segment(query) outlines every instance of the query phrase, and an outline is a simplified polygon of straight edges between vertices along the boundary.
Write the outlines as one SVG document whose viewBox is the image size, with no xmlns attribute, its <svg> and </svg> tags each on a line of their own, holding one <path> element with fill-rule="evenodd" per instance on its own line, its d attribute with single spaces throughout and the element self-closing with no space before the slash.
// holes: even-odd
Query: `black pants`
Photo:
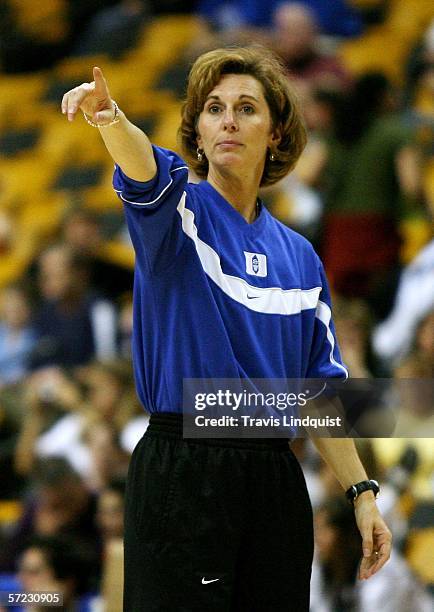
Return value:
<svg viewBox="0 0 434 612">
<path fill-rule="evenodd" d="M 187 440 L 182 438 L 182 421 L 179 415 L 161 413 L 152 416 L 148 429 L 133 453 L 129 471 L 126 500 L 124 612 L 309 612 L 309 588 L 313 548 L 312 510 L 301 469 L 286 440 Z"/>
</svg>

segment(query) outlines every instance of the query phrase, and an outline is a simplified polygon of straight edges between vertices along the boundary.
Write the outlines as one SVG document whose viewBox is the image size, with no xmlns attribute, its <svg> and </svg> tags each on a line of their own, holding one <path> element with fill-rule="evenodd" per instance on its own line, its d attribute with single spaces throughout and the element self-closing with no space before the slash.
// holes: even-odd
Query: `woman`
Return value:
<svg viewBox="0 0 434 612">
<path fill-rule="evenodd" d="M 203 182 L 196 186 L 187 182 L 187 165 L 177 154 L 152 146 L 146 136 L 129 122 L 113 101 L 100 69 L 94 67 L 94 82 L 83 84 L 63 96 L 62 110 L 71 122 L 79 108 L 99 130 L 116 164 L 114 186 L 124 204 L 136 255 L 133 353 L 138 394 L 151 413 L 150 427 L 136 448 L 130 466 L 126 508 L 124 609 L 129 612 L 145 610 L 291 610 L 302 612 L 309 609 L 309 585 L 313 547 L 311 507 L 301 469 L 285 440 L 184 440 L 182 436 L 182 381 L 186 378 L 230 378 L 346 377 L 332 332 L 327 284 L 319 259 L 306 240 L 274 220 L 256 197 L 260 185 L 271 185 L 291 170 L 305 145 L 305 134 L 300 112 L 279 63 L 265 49 L 241 48 L 214 50 L 199 57 L 191 71 L 180 131 L 185 157 Z M 376 508 L 372 490 L 361 494 L 355 502 L 356 515 L 364 540 L 363 579 L 378 570 L 389 557 L 391 537 Z M 314 440 L 345 489 L 367 477 L 350 440 Z"/>
</svg>

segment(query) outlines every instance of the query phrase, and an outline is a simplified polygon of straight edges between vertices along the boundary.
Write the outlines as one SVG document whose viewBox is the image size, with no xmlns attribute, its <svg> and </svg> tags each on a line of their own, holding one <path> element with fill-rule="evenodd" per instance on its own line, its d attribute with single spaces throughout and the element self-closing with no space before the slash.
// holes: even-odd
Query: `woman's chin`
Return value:
<svg viewBox="0 0 434 612">
<path fill-rule="evenodd" d="M 211 160 L 210 161 L 210 165 L 214 165 L 221 168 L 225 167 L 234 169 L 235 168 L 241 168 L 247 164 L 248 162 L 243 155 L 236 151 L 222 151 Z"/>
</svg>

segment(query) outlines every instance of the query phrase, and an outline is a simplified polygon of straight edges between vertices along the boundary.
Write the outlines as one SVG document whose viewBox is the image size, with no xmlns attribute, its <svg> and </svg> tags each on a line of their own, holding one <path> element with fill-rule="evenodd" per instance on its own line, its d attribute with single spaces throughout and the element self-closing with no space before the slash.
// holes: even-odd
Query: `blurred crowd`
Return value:
<svg viewBox="0 0 434 612">
<path fill-rule="evenodd" d="M 394 551 L 390 563 L 375 577 L 363 583 L 356 581 L 361 545 L 351 509 L 329 471 L 307 440 L 297 440 L 293 447 L 304 468 L 315 513 L 316 552 L 312 582 L 312 612 L 423 612 L 432 610 L 434 587 L 434 241 L 432 229 L 434 196 L 434 8 L 427 12 L 400 68 L 401 78 L 380 70 L 356 71 L 342 59 L 341 46 L 364 40 L 384 25 L 398 0 L 226 0 L 109 0 L 40 2 L 25 19 L 22 1 L 0 0 L 0 86 L 2 75 L 29 74 L 54 67 L 65 58 L 102 54 L 114 63 L 134 48 L 149 23 L 169 15 L 191 14 L 199 24 L 175 66 L 167 66 L 160 79 L 177 95 L 182 94 L 189 65 L 199 53 L 219 45 L 255 43 L 270 46 L 279 55 L 300 98 L 309 135 L 308 144 L 293 174 L 261 195 L 275 216 L 310 239 L 324 261 L 334 298 L 334 318 L 343 358 L 353 378 L 389 380 L 384 402 L 393 415 L 391 437 L 358 440 L 358 447 L 370 477 L 379 479 L 383 491 L 378 504 L 394 534 Z M 131 250 L 120 208 L 108 216 L 73 198 L 53 231 L 39 242 L 20 275 L 11 282 L 0 282 L 0 589 L 62 591 L 66 610 L 120 610 L 124 489 L 129 457 L 147 427 L 148 415 L 135 396 L 130 350 L 133 276 L 132 257 L 116 260 L 105 256 L 107 240 L 115 234 L 122 247 Z M 7 253 L 13 232 L 0 200 L 0 257 Z"/>
</svg>

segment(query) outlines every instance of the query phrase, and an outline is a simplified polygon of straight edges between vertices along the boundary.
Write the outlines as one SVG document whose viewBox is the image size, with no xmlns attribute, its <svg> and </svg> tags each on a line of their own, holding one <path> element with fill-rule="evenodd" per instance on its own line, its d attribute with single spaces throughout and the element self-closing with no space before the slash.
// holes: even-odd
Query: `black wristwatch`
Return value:
<svg viewBox="0 0 434 612">
<path fill-rule="evenodd" d="M 370 480 L 366 480 L 353 485 L 347 490 L 345 494 L 350 503 L 353 505 L 358 496 L 365 491 L 372 490 L 374 494 L 375 498 L 377 498 L 380 492 L 380 488 L 377 481 L 372 479 Z"/>
</svg>

